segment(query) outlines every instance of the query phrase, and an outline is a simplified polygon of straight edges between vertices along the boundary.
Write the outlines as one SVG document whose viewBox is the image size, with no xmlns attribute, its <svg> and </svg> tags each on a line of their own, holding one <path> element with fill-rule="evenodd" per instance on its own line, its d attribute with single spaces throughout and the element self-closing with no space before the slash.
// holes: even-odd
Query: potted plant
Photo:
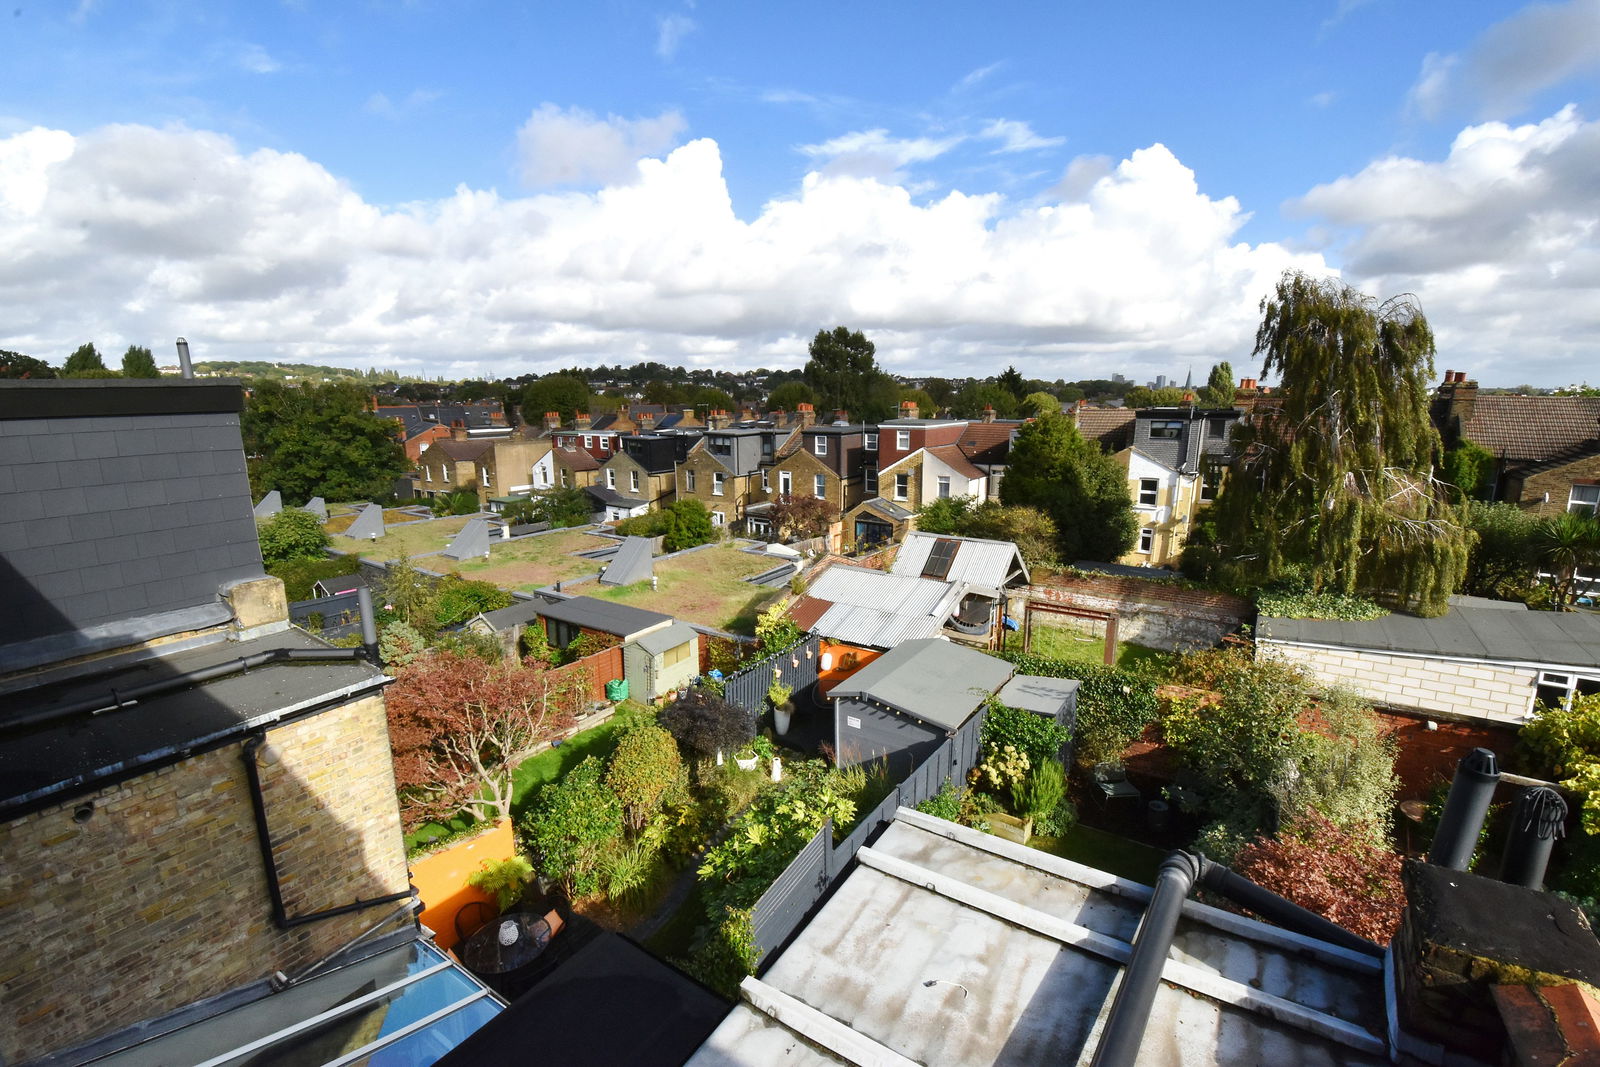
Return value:
<svg viewBox="0 0 1600 1067">
<path fill-rule="evenodd" d="M 793 706 L 791 700 L 793 689 L 781 681 L 781 676 L 775 671 L 774 680 L 768 688 L 767 697 L 772 707 L 776 732 L 780 734 L 787 734 L 792 724 Z"/>
</svg>

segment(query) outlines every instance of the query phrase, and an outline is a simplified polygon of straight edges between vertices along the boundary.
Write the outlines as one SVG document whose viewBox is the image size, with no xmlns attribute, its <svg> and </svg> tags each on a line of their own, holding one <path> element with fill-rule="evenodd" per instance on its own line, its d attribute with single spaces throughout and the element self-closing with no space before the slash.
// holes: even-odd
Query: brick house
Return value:
<svg viewBox="0 0 1600 1067">
<path fill-rule="evenodd" d="M 710 431 L 690 448 L 683 462 L 676 466 L 676 499 L 696 499 L 706 506 L 714 525 L 743 528 L 749 506 L 765 500 L 767 495 L 762 489 L 762 448 L 766 445 L 768 463 L 773 459 L 771 431 L 754 428 Z"/>
<path fill-rule="evenodd" d="M 282 583 L 262 570 L 239 430 L 242 390 L 232 381 L 0 382 L 0 470 L 8 487 L 0 513 L 0 562 L 13 608 L 0 621 L 0 901 L 0 932 L 9 947 L 0 974 L 0 1060 L 17 1063 L 54 1055 L 76 1063 L 230 1011 L 318 999 L 308 967 L 328 957 L 357 971 L 393 951 L 449 970 L 450 960 L 417 938 L 392 770 L 383 692 L 390 679 L 359 650 L 334 649 L 289 626 Z M 227 1058 L 244 1028 L 215 1024 L 180 1051 L 150 1054 L 149 1063 Z M 462 1009 L 477 1025 L 498 1008 L 492 998 Z M 303 1017 L 290 1015 L 262 1032 L 270 1033 Z M 275 997 L 286 986 L 305 995 Z"/>
<path fill-rule="evenodd" d="M 923 447 L 883 467 L 877 474 L 878 496 L 913 511 L 936 498 L 966 497 L 979 502 L 987 497 L 987 475 L 972 464 L 956 443 Z"/>
<path fill-rule="evenodd" d="M 866 486 L 875 484 L 876 464 L 867 444 L 873 433 L 870 428 L 859 425 L 818 425 L 809 420 L 810 405 L 800 405 L 802 421 L 780 448 L 767 478 L 773 495 L 791 494 L 817 497 L 827 500 L 842 514 L 873 494 Z"/>
<path fill-rule="evenodd" d="M 550 458 L 557 488 L 583 489 L 595 485 L 599 477 L 600 463 L 591 453 L 581 448 L 570 437 L 563 439 L 552 439 L 560 442 L 551 449 Z"/>
<path fill-rule="evenodd" d="M 678 461 L 687 454 L 692 438 L 661 435 L 636 435 L 620 439 L 621 450 L 601 465 L 600 477 L 594 488 L 608 490 L 634 502 L 642 502 L 645 510 L 658 510 L 675 500 L 675 472 Z"/>
<path fill-rule="evenodd" d="M 481 506 L 497 512 L 514 499 L 526 498 L 535 492 L 547 491 L 555 486 L 555 469 L 551 456 L 552 448 L 549 439 L 517 434 L 507 438 L 494 441 L 490 451 L 478 459 L 478 489 Z"/>
<path fill-rule="evenodd" d="M 490 440 L 470 440 L 453 438 L 436 441 L 423 455 L 418 464 L 420 478 L 417 488 L 420 495 L 431 498 L 463 489 L 478 488 L 481 493 L 480 466 L 494 463 L 491 457 L 496 443 Z"/>
</svg>

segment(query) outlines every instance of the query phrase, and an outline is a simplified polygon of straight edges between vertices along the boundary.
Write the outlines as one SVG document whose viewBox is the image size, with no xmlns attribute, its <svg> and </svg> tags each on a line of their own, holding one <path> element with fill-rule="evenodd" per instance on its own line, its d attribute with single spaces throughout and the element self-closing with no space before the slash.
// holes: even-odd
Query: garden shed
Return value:
<svg viewBox="0 0 1600 1067">
<path fill-rule="evenodd" d="M 984 703 L 1011 679 L 1015 669 L 1005 661 L 938 637 L 905 641 L 846 678 L 833 688 L 837 766 L 846 767 L 885 759 L 894 778 L 901 779 L 948 738 L 975 746 Z"/>
<path fill-rule="evenodd" d="M 623 658 L 631 695 L 634 699 L 649 702 L 659 699 L 663 694 L 687 685 L 699 674 L 699 633 L 687 623 L 675 620 L 667 627 L 648 632 L 623 647 Z"/>
<path fill-rule="evenodd" d="M 1015 675 L 996 693 L 996 699 L 1005 706 L 1034 713 L 1052 718 L 1071 735 L 1075 730 L 1078 691 L 1081 685 L 1079 680 L 1053 677 L 1026 675 Z M 1071 766 L 1071 741 L 1069 740 L 1057 755 L 1065 765 Z"/>
</svg>

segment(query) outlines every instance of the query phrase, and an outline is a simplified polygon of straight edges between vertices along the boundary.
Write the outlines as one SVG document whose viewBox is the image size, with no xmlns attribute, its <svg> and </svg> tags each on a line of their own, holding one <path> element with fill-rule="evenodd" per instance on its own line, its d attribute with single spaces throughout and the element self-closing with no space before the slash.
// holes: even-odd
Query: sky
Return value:
<svg viewBox="0 0 1600 1067">
<path fill-rule="evenodd" d="M 6 58 L 0 88 L 0 346 L 57 362 L 86 340 L 114 359 L 131 343 L 174 362 L 173 338 L 187 336 L 197 359 L 256 359 L 392 369 L 432 377 L 497 377 L 639 360 L 722 369 L 800 366 L 816 330 L 847 324 L 876 342 L 880 364 L 901 375 L 989 376 L 1012 364 L 1031 378 L 1204 376 L 1217 360 L 1249 376 L 1260 303 L 1287 268 L 1335 277 L 1376 298 L 1413 293 L 1438 337 L 1437 370 L 1465 370 L 1486 385 L 1600 383 L 1600 0 L 1532 4 L 1399 0 L 1199 4 L 832 3 L 407 1 L 12 2 L 0 16 Z"/>
</svg>

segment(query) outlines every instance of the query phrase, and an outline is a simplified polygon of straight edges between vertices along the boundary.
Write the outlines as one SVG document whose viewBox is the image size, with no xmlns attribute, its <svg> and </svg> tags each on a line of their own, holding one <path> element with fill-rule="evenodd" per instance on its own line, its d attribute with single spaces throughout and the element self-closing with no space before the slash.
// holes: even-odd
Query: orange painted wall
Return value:
<svg viewBox="0 0 1600 1067">
<path fill-rule="evenodd" d="M 820 645 L 820 655 L 832 654 L 831 669 L 819 672 L 819 688 L 825 694 L 837 684 L 883 654 L 882 652 L 848 645 L 823 641 Z M 846 668 L 842 666 L 846 654 L 853 654 L 856 658 L 853 666 Z"/>
<path fill-rule="evenodd" d="M 425 905 L 419 920 L 436 933 L 436 943 L 442 948 L 452 948 L 457 942 L 454 919 L 460 908 L 473 901 L 494 902 L 490 896 L 466 884 L 468 876 L 477 871 L 485 860 L 495 862 L 516 856 L 515 842 L 510 820 L 501 820 L 487 833 L 453 845 L 413 863 L 411 879 Z"/>
</svg>

